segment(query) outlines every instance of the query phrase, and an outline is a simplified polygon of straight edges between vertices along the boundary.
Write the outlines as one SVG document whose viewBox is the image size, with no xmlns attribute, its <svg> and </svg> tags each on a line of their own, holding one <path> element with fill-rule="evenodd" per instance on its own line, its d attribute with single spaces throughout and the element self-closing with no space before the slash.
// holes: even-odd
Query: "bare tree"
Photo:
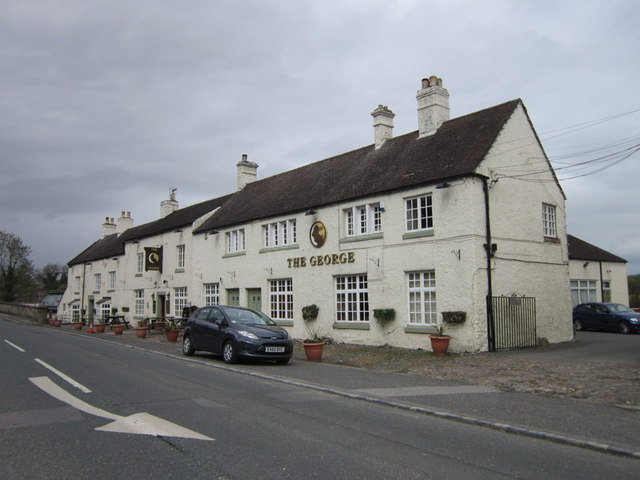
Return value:
<svg viewBox="0 0 640 480">
<path fill-rule="evenodd" d="M 22 239 L 12 233 L 0 231 L 0 299 L 11 302 L 16 300 L 20 297 L 21 293 L 28 292 L 33 289 L 33 266 L 30 259 L 28 258 L 31 253 L 31 248 L 23 243 Z"/>
<path fill-rule="evenodd" d="M 58 264 L 48 263 L 37 272 L 37 277 L 41 289 L 45 292 L 61 292 L 66 289 L 67 281 L 67 267 L 63 265 Z"/>
</svg>

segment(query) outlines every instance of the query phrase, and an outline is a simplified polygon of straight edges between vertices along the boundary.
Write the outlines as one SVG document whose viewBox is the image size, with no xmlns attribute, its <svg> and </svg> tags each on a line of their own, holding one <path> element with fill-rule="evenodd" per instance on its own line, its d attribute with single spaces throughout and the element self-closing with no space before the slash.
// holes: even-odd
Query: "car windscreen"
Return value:
<svg viewBox="0 0 640 480">
<path fill-rule="evenodd" d="M 276 325 L 276 323 L 263 313 L 251 310 L 230 308 L 232 309 L 226 309 L 225 311 L 231 323 L 235 324 L 258 325 Z"/>
<path fill-rule="evenodd" d="M 631 309 L 621 304 L 607 304 L 607 306 L 610 312 L 617 313 L 632 313 Z"/>
</svg>

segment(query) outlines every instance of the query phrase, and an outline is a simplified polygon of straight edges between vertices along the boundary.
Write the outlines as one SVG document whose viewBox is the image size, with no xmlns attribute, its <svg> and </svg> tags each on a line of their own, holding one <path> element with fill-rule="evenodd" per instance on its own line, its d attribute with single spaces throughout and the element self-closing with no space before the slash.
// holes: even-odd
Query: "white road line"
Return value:
<svg viewBox="0 0 640 480">
<path fill-rule="evenodd" d="M 84 393 L 91 393 L 91 390 L 79 383 L 50 365 L 36 357 L 35 361 L 55 374 L 67 382 L 74 387 L 80 390 Z"/>
<path fill-rule="evenodd" d="M 6 343 L 14 348 L 19 351 L 23 353 L 26 351 L 17 345 L 13 343 L 8 340 L 4 340 L 5 342 Z"/>
<path fill-rule="evenodd" d="M 93 406 L 72 395 L 57 385 L 47 377 L 32 377 L 28 379 L 43 391 L 57 399 L 85 413 L 107 419 L 113 422 L 97 428 L 98 431 L 147 435 L 165 437 L 173 437 L 212 441 L 214 439 L 145 412 L 137 413 L 124 417 Z"/>
</svg>

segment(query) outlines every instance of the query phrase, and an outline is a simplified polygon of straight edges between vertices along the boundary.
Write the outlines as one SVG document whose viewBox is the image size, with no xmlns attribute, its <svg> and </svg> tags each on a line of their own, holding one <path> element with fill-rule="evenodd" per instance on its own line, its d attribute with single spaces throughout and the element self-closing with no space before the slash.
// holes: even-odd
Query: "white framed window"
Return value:
<svg viewBox="0 0 640 480">
<path fill-rule="evenodd" d="M 74 304 L 72 305 L 71 306 L 71 319 L 74 323 L 81 320 L 80 315 L 80 305 L 78 304 Z"/>
<path fill-rule="evenodd" d="M 612 300 L 611 282 L 609 281 L 603 281 L 602 284 L 602 293 L 603 297 L 602 301 L 605 302 L 611 302 Z"/>
<path fill-rule="evenodd" d="M 178 316 L 182 315 L 183 308 L 187 306 L 187 287 L 178 287 L 174 289 L 174 315 Z"/>
<path fill-rule="evenodd" d="M 270 248 L 289 245 L 293 245 L 297 243 L 296 219 L 294 219 L 283 221 L 275 222 L 263 225 L 264 245 L 265 248 Z"/>
<path fill-rule="evenodd" d="M 571 295 L 573 306 L 583 303 L 592 302 L 597 302 L 596 280 L 570 280 L 571 291 Z"/>
<path fill-rule="evenodd" d="M 100 291 L 102 287 L 101 275 L 99 272 L 98 274 L 94 274 L 94 290 L 96 291 Z"/>
<path fill-rule="evenodd" d="M 432 196 L 429 194 L 419 196 L 405 199 L 406 231 L 409 232 L 429 230 L 433 228 L 433 219 Z"/>
<path fill-rule="evenodd" d="M 293 283 L 291 279 L 270 280 L 270 315 L 272 319 L 287 320 L 293 320 Z"/>
<path fill-rule="evenodd" d="M 110 316 L 111 312 L 111 304 L 106 302 L 101 304 L 100 303 L 100 308 L 98 312 L 99 318 L 101 320 L 105 320 Z"/>
<path fill-rule="evenodd" d="M 411 272 L 407 273 L 408 308 L 410 324 L 424 324 L 435 325 L 437 321 L 436 296 L 436 285 L 435 272 L 433 271 Z"/>
<path fill-rule="evenodd" d="M 144 289 L 135 289 L 134 292 L 134 316 L 144 316 L 144 308 L 145 304 L 144 297 Z"/>
<path fill-rule="evenodd" d="M 108 289 L 111 290 L 115 290 L 116 288 L 116 272 L 111 270 L 108 274 Z"/>
<path fill-rule="evenodd" d="M 81 290 L 82 285 L 81 282 L 81 276 L 76 276 L 75 279 L 75 292 L 79 293 Z"/>
<path fill-rule="evenodd" d="M 546 204 L 542 204 L 542 211 L 543 233 L 544 237 L 551 238 L 557 238 L 556 208 L 552 205 Z"/>
<path fill-rule="evenodd" d="M 347 237 L 377 233 L 382 231 L 381 218 L 381 208 L 379 203 L 362 205 L 350 208 L 344 210 L 345 229 Z"/>
<path fill-rule="evenodd" d="M 144 265 L 144 253 L 138 253 L 137 256 L 137 268 L 136 272 L 139 274 L 141 274 L 143 273 Z"/>
<path fill-rule="evenodd" d="M 220 289 L 218 283 L 209 283 L 204 285 L 204 298 L 205 306 L 216 305 L 220 305 Z"/>
<path fill-rule="evenodd" d="M 176 268 L 179 269 L 184 269 L 185 267 L 185 260 L 186 246 L 183 244 L 179 245 L 177 245 L 176 250 Z"/>
<path fill-rule="evenodd" d="M 352 321 L 367 322 L 369 318 L 368 287 L 367 274 L 362 275 L 340 276 L 336 277 L 336 321 Z"/>
<path fill-rule="evenodd" d="M 236 253 L 245 251 L 245 233 L 244 229 L 239 229 L 237 230 L 231 231 L 226 234 L 227 240 L 227 253 Z"/>
</svg>

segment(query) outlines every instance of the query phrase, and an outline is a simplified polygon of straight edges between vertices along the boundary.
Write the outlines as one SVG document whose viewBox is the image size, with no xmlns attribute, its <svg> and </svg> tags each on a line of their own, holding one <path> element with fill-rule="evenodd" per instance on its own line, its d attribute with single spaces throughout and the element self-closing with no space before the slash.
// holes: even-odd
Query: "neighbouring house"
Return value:
<svg viewBox="0 0 640 480">
<path fill-rule="evenodd" d="M 629 305 L 627 261 L 611 253 L 569 234 L 568 241 L 571 297 L 573 306 L 587 302 L 614 302 Z"/>
<path fill-rule="evenodd" d="M 161 219 L 134 228 L 130 213 L 123 211 L 118 223 L 108 217 L 103 225 L 103 237 L 69 262 L 69 286 L 60 305 L 59 314 L 93 320 L 115 308 L 133 321 L 147 317 L 178 316 L 191 305 L 236 304 L 262 310 L 298 338 L 306 337 L 308 325 L 301 317 L 302 307 L 314 304 L 320 308 L 312 327 L 337 341 L 430 349 L 428 337 L 447 319 L 460 321 L 445 324 L 445 333 L 452 334 L 451 352 L 474 352 L 535 345 L 542 339 L 552 343 L 573 340 L 564 194 L 522 102 L 518 99 L 450 120 L 448 92 L 439 77 L 424 79 L 418 93 L 418 130 L 399 136 L 393 136 L 394 113 L 382 104 L 373 111 L 373 144 L 264 179 L 257 179 L 258 165 L 243 155 L 237 166 L 237 191 L 187 208 L 179 208 L 174 192 L 161 205 Z M 395 317 L 381 322 L 373 312 L 393 309 Z"/>
</svg>

